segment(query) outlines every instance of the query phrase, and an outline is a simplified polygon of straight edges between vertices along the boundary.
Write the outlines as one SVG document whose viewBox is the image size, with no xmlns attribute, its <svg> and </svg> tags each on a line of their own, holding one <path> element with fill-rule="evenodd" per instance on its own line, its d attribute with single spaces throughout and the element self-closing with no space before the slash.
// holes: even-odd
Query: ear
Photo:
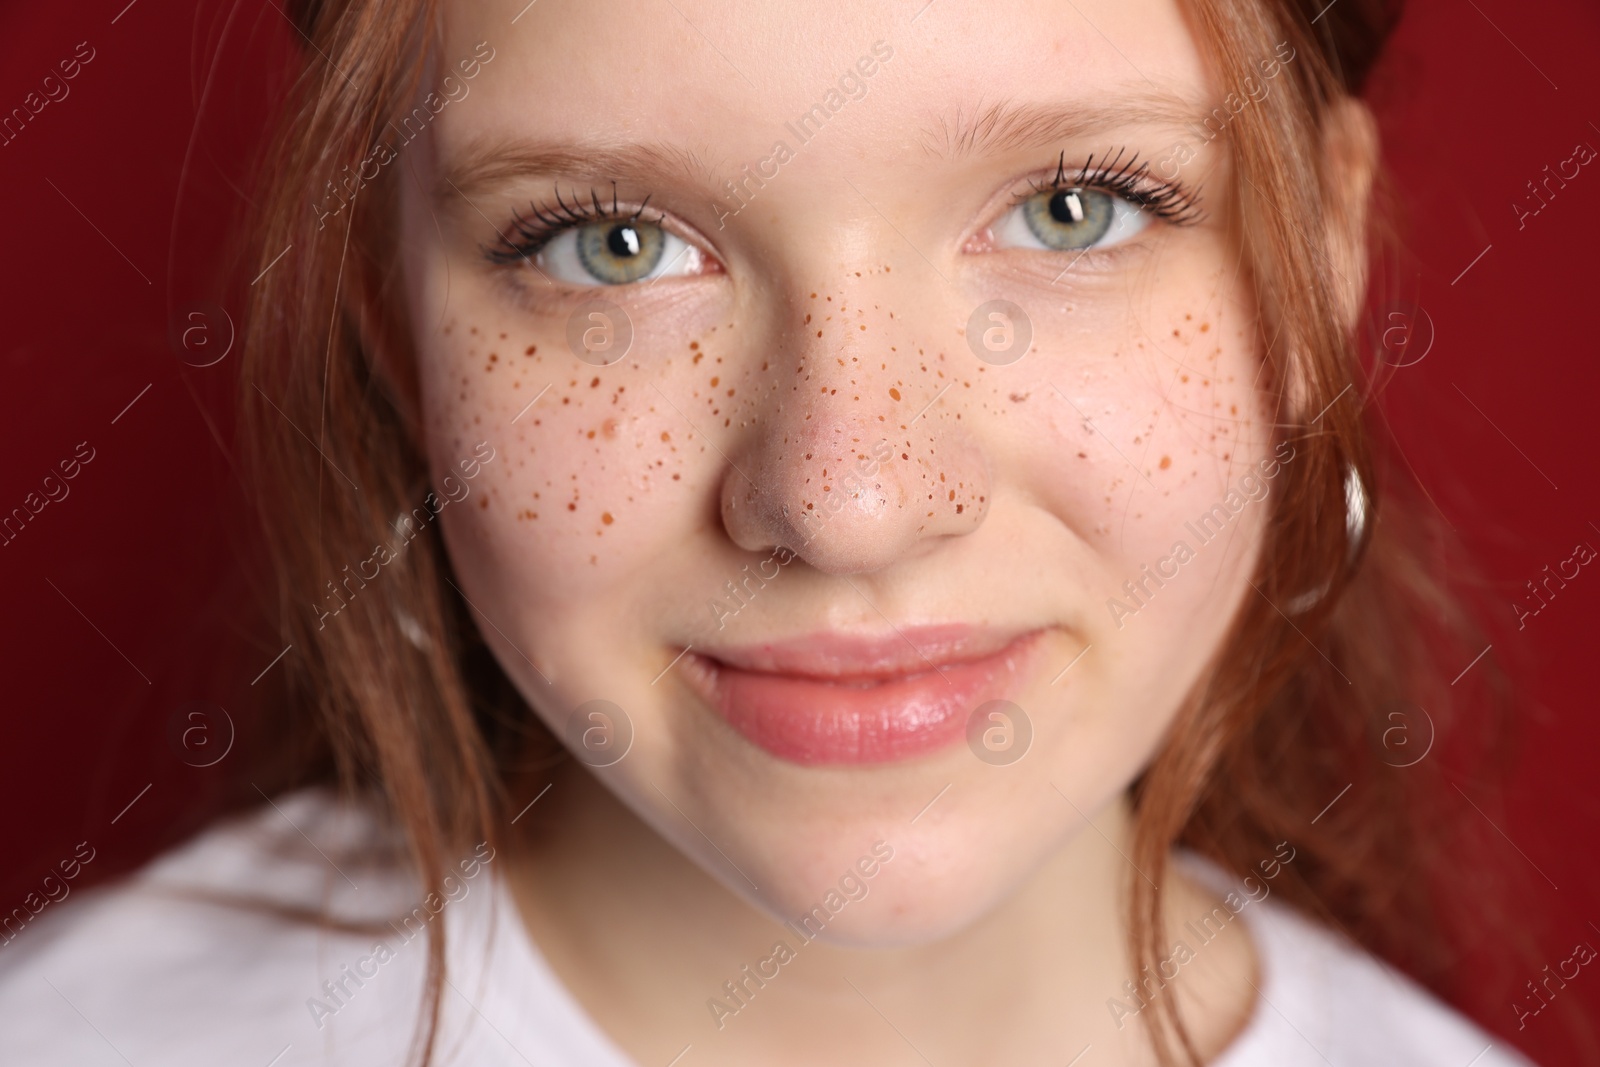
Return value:
<svg viewBox="0 0 1600 1067">
<path fill-rule="evenodd" d="M 1341 323 L 1347 332 L 1355 331 L 1365 296 L 1367 276 L 1367 228 L 1372 190 L 1380 153 L 1377 124 L 1369 109 L 1354 97 L 1343 97 L 1331 106 L 1325 119 L 1322 142 L 1323 170 L 1327 178 L 1324 188 L 1324 216 L 1326 245 L 1334 271 L 1335 297 Z"/>
</svg>

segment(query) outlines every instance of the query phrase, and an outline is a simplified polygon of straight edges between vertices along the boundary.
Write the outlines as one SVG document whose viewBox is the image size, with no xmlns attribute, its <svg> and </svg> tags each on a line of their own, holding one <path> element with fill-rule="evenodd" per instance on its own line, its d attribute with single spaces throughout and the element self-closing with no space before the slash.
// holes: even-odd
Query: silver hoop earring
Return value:
<svg viewBox="0 0 1600 1067">
<path fill-rule="evenodd" d="M 397 624 L 402 634 L 412 646 L 421 651 L 426 651 L 428 644 L 427 634 L 417 620 L 396 601 L 393 610 Z M 408 543 L 417 531 L 415 521 L 409 511 L 401 510 L 396 516 L 391 526 L 395 539 L 396 551 L 391 554 L 397 562 L 409 547 Z"/>
<path fill-rule="evenodd" d="M 1368 493 L 1354 466 L 1346 467 L 1345 480 L 1346 516 L 1347 537 L 1350 547 L 1349 557 L 1353 559 L 1361 544 L 1366 532 L 1369 507 Z"/>
<path fill-rule="evenodd" d="M 1352 465 L 1345 468 L 1344 489 L 1346 512 L 1345 519 L 1348 549 L 1345 564 L 1346 568 L 1353 563 L 1366 533 L 1369 511 L 1369 499 L 1365 486 Z M 1288 614 L 1303 614 L 1316 606 L 1327 596 L 1331 582 L 1316 590 L 1303 593 L 1290 600 L 1286 607 Z"/>
</svg>

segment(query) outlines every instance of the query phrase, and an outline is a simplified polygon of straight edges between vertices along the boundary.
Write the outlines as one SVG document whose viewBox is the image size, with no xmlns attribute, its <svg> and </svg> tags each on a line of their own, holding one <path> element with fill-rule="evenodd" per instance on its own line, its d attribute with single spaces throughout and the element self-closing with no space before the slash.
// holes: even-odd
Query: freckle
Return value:
<svg viewBox="0 0 1600 1067">
<path fill-rule="evenodd" d="M 469 333 L 476 335 L 479 331 L 476 326 L 471 326 Z"/>
<path fill-rule="evenodd" d="M 823 331 L 819 330 L 818 329 L 816 336 L 820 338 L 821 337 L 823 336 Z"/>
<path fill-rule="evenodd" d="M 1163 455 L 1159 463 L 1159 468 L 1164 470 L 1169 468 L 1171 464 L 1171 460 L 1170 456 Z"/>
<path fill-rule="evenodd" d="M 1209 328 L 1209 323 L 1202 323 L 1199 328 L 1199 332 L 1208 332 L 1210 327 Z"/>
<path fill-rule="evenodd" d="M 964 504 L 958 504 L 956 510 L 956 514 L 962 514 L 964 510 Z"/>
<path fill-rule="evenodd" d="M 567 405 L 571 403 L 570 397 L 563 397 L 562 401 L 563 405 Z"/>
<path fill-rule="evenodd" d="M 596 431 L 590 429 L 587 433 L 587 439 L 592 439 L 596 436 Z"/>
<path fill-rule="evenodd" d="M 696 352 L 692 360 L 692 364 L 697 365 L 704 356 L 704 352 Z"/>
<path fill-rule="evenodd" d="M 1078 458 L 1083 459 L 1087 459 L 1087 454 L 1081 451 L 1077 453 Z"/>
<path fill-rule="evenodd" d="M 901 400 L 901 395 L 898 390 L 898 389 L 891 387 L 888 392 L 892 399 L 896 401 Z"/>
<path fill-rule="evenodd" d="M 568 502 L 567 509 L 570 511 L 575 511 L 576 507 L 575 503 Z"/>
<path fill-rule="evenodd" d="M 859 327 L 861 331 L 864 331 L 868 328 L 864 324 Z"/>
<path fill-rule="evenodd" d="M 672 480 L 681 480 L 681 475 L 678 473 L 674 473 L 672 476 Z"/>
<path fill-rule="evenodd" d="M 670 441 L 670 434 L 664 430 L 660 435 L 660 439 L 664 442 Z"/>
<path fill-rule="evenodd" d="M 1189 380 L 1189 376 L 1183 375 L 1180 380 L 1186 384 Z"/>
<path fill-rule="evenodd" d="M 498 357 L 497 353 L 491 353 L 489 357 L 490 362 L 498 362 Z"/>
<path fill-rule="evenodd" d="M 713 376 L 710 380 L 709 385 L 714 388 L 718 385 L 720 380 L 718 376 Z"/>
<path fill-rule="evenodd" d="M 480 509 L 487 509 L 489 505 L 489 501 L 487 496 L 480 496 L 479 501 Z"/>
<path fill-rule="evenodd" d="M 602 522 L 606 525 L 611 525 L 614 521 L 614 519 L 610 512 L 604 512 L 602 515 Z"/>
</svg>

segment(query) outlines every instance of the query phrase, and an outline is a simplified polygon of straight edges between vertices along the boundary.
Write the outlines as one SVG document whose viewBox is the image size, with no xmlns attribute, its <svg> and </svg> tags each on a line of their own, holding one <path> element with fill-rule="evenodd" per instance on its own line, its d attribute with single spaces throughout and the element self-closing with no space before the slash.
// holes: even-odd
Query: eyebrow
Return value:
<svg viewBox="0 0 1600 1067">
<path fill-rule="evenodd" d="M 503 141 L 478 141 L 443 166 L 432 194 L 440 205 L 459 195 L 471 203 L 477 196 L 529 176 L 550 176 L 597 183 L 624 182 L 647 184 L 660 180 L 663 174 L 675 174 L 689 182 L 715 188 L 720 180 L 702 153 L 681 146 L 658 143 L 546 141 L 520 138 Z M 949 161 L 1049 146 L 1131 126 L 1152 126 L 1189 131 L 1199 130 L 1207 111 L 1198 103 L 1178 95 L 1128 91 L 1113 103 L 1088 105 L 999 103 L 970 112 L 957 111 L 920 130 L 920 145 L 930 155 Z"/>
<path fill-rule="evenodd" d="M 692 182 L 715 186 L 716 178 L 702 154 L 683 147 L 658 143 L 543 141 L 518 138 L 509 141 L 479 142 L 442 167 L 432 194 L 436 203 L 443 203 L 460 194 L 470 202 L 478 195 L 529 176 L 553 176 L 597 183 L 624 182 L 649 183 L 673 172 Z"/>
<path fill-rule="evenodd" d="M 1018 104 L 1003 102 L 966 113 L 959 110 L 921 132 L 920 143 L 926 152 L 941 159 L 954 160 L 1051 146 L 1064 141 L 1080 140 L 1095 133 L 1141 126 L 1159 127 L 1191 132 L 1200 128 L 1208 112 L 1202 104 L 1178 95 L 1129 92 L 1113 103 L 1086 105 L 1062 104 Z"/>
</svg>

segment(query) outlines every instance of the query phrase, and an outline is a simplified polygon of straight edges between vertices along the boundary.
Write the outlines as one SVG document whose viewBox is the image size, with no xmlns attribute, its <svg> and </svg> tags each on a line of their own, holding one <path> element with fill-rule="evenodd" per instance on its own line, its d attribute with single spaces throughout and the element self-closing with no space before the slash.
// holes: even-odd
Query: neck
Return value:
<svg viewBox="0 0 1600 1067">
<path fill-rule="evenodd" d="M 690 1043 L 698 1066 L 722 1062 L 809 1063 L 838 1059 L 841 1049 L 876 1063 L 920 1063 L 931 1045 L 942 1063 L 1068 1061 L 1087 1044 L 1125 1048 L 1125 1063 L 1154 1062 L 1140 1036 L 1154 1015 L 1148 981 L 1140 1002 L 1125 984 L 1143 977 L 1127 956 L 1126 900 L 1133 869 L 1126 858 L 1132 820 L 1125 801 L 1112 803 L 1035 870 L 1003 904 L 963 930 L 932 943 L 866 950 L 807 940 L 781 919 L 764 914 L 693 863 L 638 818 L 582 767 L 568 765 L 518 825 L 506 867 L 513 896 L 532 937 L 551 966 L 592 1017 L 639 1062 L 665 1062 Z M 1156 994 L 1207 1009 L 1184 1013 L 1201 1050 L 1222 1048 L 1252 1010 L 1255 964 L 1243 925 L 1198 950 L 1197 958 Z M 1215 900 L 1174 873 L 1166 879 L 1166 945 L 1184 938 L 1184 920 L 1208 913 Z"/>
</svg>

